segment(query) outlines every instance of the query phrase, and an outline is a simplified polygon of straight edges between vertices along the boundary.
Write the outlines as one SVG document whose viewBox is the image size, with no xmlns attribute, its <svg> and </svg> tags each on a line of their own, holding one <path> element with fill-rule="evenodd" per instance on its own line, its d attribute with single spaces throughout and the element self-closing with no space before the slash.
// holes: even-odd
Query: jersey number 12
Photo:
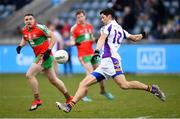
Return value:
<svg viewBox="0 0 180 119">
<path fill-rule="evenodd" d="M 122 35 L 121 32 L 116 30 L 115 28 L 114 30 L 114 34 L 113 43 L 117 43 L 120 44 L 120 42 L 121 44 L 120 39 Z"/>
</svg>

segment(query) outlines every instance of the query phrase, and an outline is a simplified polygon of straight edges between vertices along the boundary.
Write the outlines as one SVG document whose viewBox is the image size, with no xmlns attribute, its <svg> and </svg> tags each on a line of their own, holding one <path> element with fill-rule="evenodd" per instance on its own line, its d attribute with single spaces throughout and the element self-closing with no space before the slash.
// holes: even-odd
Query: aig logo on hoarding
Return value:
<svg viewBox="0 0 180 119">
<path fill-rule="evenodd" d="M 137 51 L 137 68 L 140 70 L 145 70 L 143 69 L 152 70 L 161 70 L 165 69 L 166 65 L 166 53 L 164 48 L 138 48 Z"/>
</svg>

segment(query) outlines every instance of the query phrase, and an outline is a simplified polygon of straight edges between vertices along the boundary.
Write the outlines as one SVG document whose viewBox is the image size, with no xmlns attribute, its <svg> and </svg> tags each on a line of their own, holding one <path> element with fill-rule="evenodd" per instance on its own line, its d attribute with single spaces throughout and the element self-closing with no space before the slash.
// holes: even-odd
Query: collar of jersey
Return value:
<svg viewBox="0 0 180 119">
<path fill-rule="evenodd" d="M 115 20 L 111 20 L 107 25 L 111 24 L 112 23 L 116 23 L 116 21 Z"/>
</svg>

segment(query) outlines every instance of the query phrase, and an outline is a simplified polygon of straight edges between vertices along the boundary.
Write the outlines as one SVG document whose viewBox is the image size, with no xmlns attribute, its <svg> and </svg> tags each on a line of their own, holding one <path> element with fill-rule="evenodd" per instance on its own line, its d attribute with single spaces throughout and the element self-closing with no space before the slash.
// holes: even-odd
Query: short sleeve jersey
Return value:
<svg viewBox="0 0 180 119">
<path fill-rule="evenodd" d="M 93 54 L 93 39 L 92 41 L 93 35 L 93 28 L 91 24 L 87 23 L 86 24 L 84 28 L 81 24 L 75 24 L 71 29 L 71 37 L 72 37 L 76 40 L 74 41 L 81 44 L 78 47 L 77 45 L 78 53 L 78 57 L 81 57 L 91 55 Z"/>
<path fill-rule="evenodd" d="M 105 43 L 102 49 L 103 53 L 102 54 L 102 58 L 111 57 L 112 57 L 116 58 L 121 59 L 120 55 L 118 54 L 118 50 L 121 44 L 123 39 L 127 37 L 129 37 L 130 34 L 127 31 L 123 30 L 123 28 L 114 20 L 113 20 L 108 24 L 106 25 L 101 28 L 101 33 L 103 33 L 107 35 L 108 35 L 105 41 Z"/>
<path fill-rule="evenodd" d="M 36 56 L 40 54 L 42 54 L 48 49 L 49 45 L 48 36 L 49 36 L 49 32 L 48 28 L 44 25 L 38 24 L 34 24 L 34 26 L 30 29 L 26 27 L 24 27 L 22 31 L 23 35 L 23 37 L 29 44 L 33 49 L 34 52 Z"/>
</svg>

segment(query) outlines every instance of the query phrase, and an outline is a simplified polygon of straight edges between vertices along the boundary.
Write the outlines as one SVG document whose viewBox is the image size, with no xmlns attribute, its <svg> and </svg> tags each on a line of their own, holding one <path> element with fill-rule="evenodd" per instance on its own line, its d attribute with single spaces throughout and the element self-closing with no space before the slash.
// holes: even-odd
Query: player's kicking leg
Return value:
<svg viewBox="0 0 180 119">
<path fill-rule="evenodd" d="M 153 94 L 158 97 L 161 101 L 165 101 L 166 100 L 166 96 L 165 95 L 160 89 L 157 85 L 152 85 L 152 86 L 144 84 L 138 81 L 127 81 L 124 75 L 119 75 L 115 77 L 114 76 L 114 81 L 121 87 L 119 88 L 126 89 L 135 89 L 144 90 L 149 92 Z"/>
<path fill-rule="evenodd" d="M 65 112 L 68 112 L 66 113 L 70 112 L 74 105 L 85 96 L 89 86 L 96 83 L 97 82 L 96 78 L 92 75 L 87 75 L 89 76 L 86 76 L 84 80 L 83 79 L 79 85 L 79 87 L 76 93 L 71 102 L 67 103 L 68 104 L 57 102 L 56 103 L 57 107 Z"/>
<path fill-rule="evenodd" d="M 32 89 L 34 95 L 34 99 L 31 106 L 29 110 L 30 111 L 36 110 L 41 104 L 42 106 L 42 101 L 40 99 L 39 95 L 38 82 L 35 76 L 41 71 L 42 71 L 42 67 L 40 65 L 33 63 L 32 64 L 28 70 L 26 74 L 26 78 L 27 78 Z"/>
<path fill-rule="evenodd" d="M 44 72 L 45 74 L 48 78 L 51 83 L 52 84 L 63 94 L 66 99 L 66 103 L 70 102 L 72 100 L 72 96 L 70 96 L 68 92 L 66 87 L 63 82 L 59 79 L 58 78 L 54 70 L 54 68 L 48 68 L 50 69 L 46 69 Z"/>
</svg>

